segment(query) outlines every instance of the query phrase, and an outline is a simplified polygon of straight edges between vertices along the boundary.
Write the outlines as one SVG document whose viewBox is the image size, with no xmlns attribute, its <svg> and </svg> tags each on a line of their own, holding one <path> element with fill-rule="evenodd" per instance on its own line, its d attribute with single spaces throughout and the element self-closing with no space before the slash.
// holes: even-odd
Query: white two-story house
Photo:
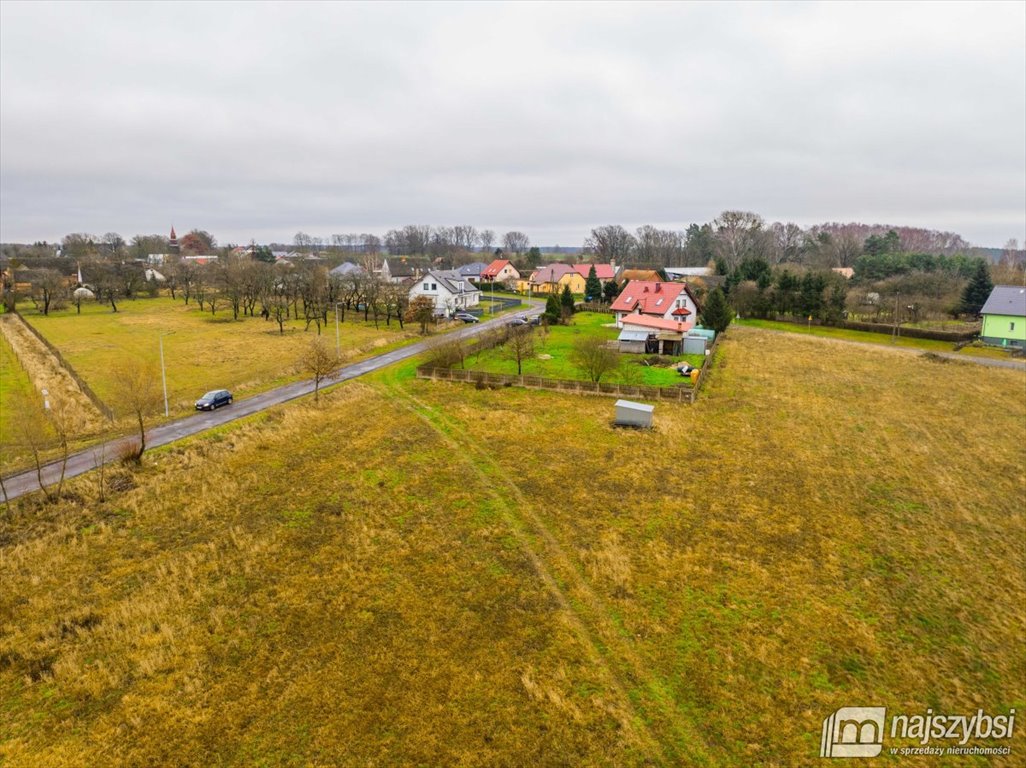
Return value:
<svg viewBox="0 0 1026 768">
<path fill-rule="evenodd" d="M 451 316 L 454 312 L 467 309 L 479 304 L 482 291 L 470 282 L 469 278 L 460 274 L 458 270 L 430 270 L 420 277 L 412 284 L 409 295 L 411 302 L 420 295 L 432 298 L 434 302 L 436 315 Z"/>
</svg>

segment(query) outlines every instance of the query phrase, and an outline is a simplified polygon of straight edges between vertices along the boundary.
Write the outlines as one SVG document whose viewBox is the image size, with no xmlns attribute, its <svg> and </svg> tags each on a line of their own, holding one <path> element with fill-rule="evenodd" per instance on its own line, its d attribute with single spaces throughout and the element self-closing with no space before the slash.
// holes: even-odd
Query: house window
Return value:
<svg viewBox="0 0 1026 768">
<path fill-rule="evenodd" d="M 1011 322 L 1010 323 L 1010 331 L 1014 331 L 1015 329 L 1015 322 L 1013 321 Z"/>
<path fill-rule="evenodd" d="M 429 291 L 429 285 L 428 283 L 424 283 L 423 286 L 423 290 L 427 291 L 428 289 Z"/>
<path fill-rule="evenodd" d="M 437 289 L 437 284 L 435 283 L 431 283 L 431 290 L 433 291 Z"/>
</svg>

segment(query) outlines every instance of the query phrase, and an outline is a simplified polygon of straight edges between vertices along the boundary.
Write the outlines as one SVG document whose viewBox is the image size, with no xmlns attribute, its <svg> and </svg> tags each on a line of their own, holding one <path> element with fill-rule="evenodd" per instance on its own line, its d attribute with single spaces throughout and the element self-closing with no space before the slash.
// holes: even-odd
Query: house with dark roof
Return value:
<svg viewBox="0 0 1026 768">
<path fill-rule="evenodd" d="M 1017 286 L 999 285 L 994 287 L 982 309 L 983 323 L 980 336 L 985 343 L 1011 347 L 1026 348 L 1026 288 Z"/>
<path fill-rule="evenodd" d="M 459 268 L 455 269 L 464 277 L 474 282 L 480 282 L 483 271 L 488 265 L 481 262 L 474 262 L 457 267 Z"/>
<path fill-rule="evenodd" d="M 426 296 L 432 299 L 435 305 L 435 314 L 441 316 L 450 316 L 457 311 L 464 310 L 480 304 L 481 290 L 457 270 L 429 270 L 411 284 L 409 296 L 411 302 L 419 296 Z"/>
<path fill-rule="evenodd" d="M 400 283 L 409 278 L 417 276 L 415 269 L 409 263 L 404 260 L 394 259 L 391 264 L 387 258 L 383 260 L 380 274 L 384 281 L 394 283 Z"/>
<path fill-rule="evenodd" d="M 677 322 L 695 322 L 699 311 L 698 303 L 686 283 L 630 280 L 625 286 L 610 308 L 615 314 L 617 327 L 623 329 L 624 320 L 628 315 L 639 314 Z"/>
</svg>

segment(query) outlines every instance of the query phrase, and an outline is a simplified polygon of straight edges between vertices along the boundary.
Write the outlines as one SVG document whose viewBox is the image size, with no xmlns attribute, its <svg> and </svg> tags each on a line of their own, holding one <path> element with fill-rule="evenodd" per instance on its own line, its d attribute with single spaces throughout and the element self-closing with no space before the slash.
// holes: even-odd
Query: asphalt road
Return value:
<svg viewBox="0 0 1026 768">
<path fill-rule="evenodd" d="M 315 383 L 311 380 L 289 384 L 234 403 L 212 412 L 202 412 L 157 426 L 146 432 L 147 448 L 158 447 L 259 412 L 294 399 L 313 393 Z M 335 376 L 321 382 L 322 388 L 350 380 L 423 353 L 439 339 L 468 338 L 479 334 L 488 329 L 501 326 L 516 318 L 529 318 L 542 314 L 545 305 L 533 302 L 532 308 L 468 326 L 441 336 L 419 342 L 346 366 Z M 95 446 L 69 455 L 65 470 L 66 479 L 86 473 L 99 466 L 99 448 Z M 12 500 L 39 489 L 39 482 L 34 468 L 3 479 L 8 499 Z M 118 454 L 119 447 L 136 439 L 128 435 L 109 442 L 105 449 L 106 463 L 110 463 Z M 60 475 L 60 462 L 52 462 L 42 468 L 43 482 L 48 485 L 56 483 Z"/>
</svg>

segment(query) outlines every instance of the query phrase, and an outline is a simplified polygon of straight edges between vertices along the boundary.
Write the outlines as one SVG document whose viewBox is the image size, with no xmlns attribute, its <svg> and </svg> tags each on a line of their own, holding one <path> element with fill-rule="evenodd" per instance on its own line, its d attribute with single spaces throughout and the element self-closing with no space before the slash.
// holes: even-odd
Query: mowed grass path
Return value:
<svg viewBox="0 0 1026 768">
<path fill-rule="evenodd" d="M 415 360 L 334 389 L 317 405 L 296 403 L 151 454 L 133 489 L 97 503 L 93 477 L 72 481 L 77 497 L 49 507 L 26 500 L 0 522 L 0 739 L 6 766 L 75 764 L 817 766 L 822 719 L 841 706 L 878 705 L 907 714 L 1023 711 L 1026 706 L 1026 558 L 1024 373 L 952 366 L 898 353 L 852 354 L 850 346 L 738 328 L 729 333 L 700 400 L 692 406 L 657 405 L 653 432 L 613 430 L 611 400 L 508 388 L 495 391 L 413 379 Z M 959 765 L 1019 766 L 1026 739 L 1017 727 L 1009 757 L 968 758 Z M 945 396 L 924 397 L 941 382 Z"/>
<path fill-rule="evenodd" d="M 953 343 L 945 341 L 900 336 L 893 338 L 887 334 L 816 325 L 806 326 L 794 323 L 757 319 L 741 319 L 734 322 L 740 326 L 818 336 L 835 339 L 918 349 L 925 351 L 955 353 L 972 356 L 1007 360 L 1011 359 L 1007 351 L 992 347 L 978 347 L 968 346 L 956 351 Z"/>
<path fill-rule="evenodd" d="M 550 326 L 546 332 L 539 328 L 535 329 L 535 355 L 522 362 L 523 375 L 586 381 L 588 377 L 573 361 L 574 344 L 579 339 L 591 336 L 613 341 L 620 332 L 614 327 L 604 327 L 614 322 L 613 315 L 602 313 L 582 312 L 574 315 L 570 325 Z M 673 366 L 646 366 L 641 364 L 642 355 L 624 354 L 622 364 L 636 366 L 640 369 L 640 378 L 633 382 L 653 386 L 672 386 L 681 384 L 684 380 Z M 465 363 L 465 368 L 495 373 L 515 375 L 517 371 L 516 362 L 508 357 L 501 346 L 471 356 Z M 699 355 L 687 355 L 673 360 L 685 360 L 699 367 L 704 359 Z M 606 373 L 602 381 L 612 382 L 620 380 L 619 371 Z"/>
<path fill-rule="evenodd" d="M 282 336 L 276 323 L 256 317 L 233 320 L 230 311 L 220 309 L 216 315 L 200 311 L 195 304 L 167 298 L 144 299 L 119 302 L 119 312 L 113 313 L 108 306 L 91 303 L 83 306 L 81 316 L 72 308 L 45 317 L 26 308 L 24 318 L 54 344 L 103 401 L 116 407 L 113 378 L 116 365 L 126 357 L 139 358 L 159 367 L 159 335 L 165 332 L 164 349 L 169 399 L 173 413 L 188 411 L 199 396 L 211 389 L 228 388 L 239 398 L 300 378 L 296 363 L 308 341 L 316 336 L 315 326 L 304 332 L 305 321 L 289 320 Z M 390 346 L 415 336 L 415 327 L 401 333 L 396 319 L 388 328 L 382 320 L 376 330 L 373 322 L 363 323 L 361 314 L 349 312 L 340 328 L 342 354 L 348 361 L 368 353 L 383 351 Z M 334 315 L 329 314 L 329 325 L 321 330 L 326 343 L 335 347 Z"/>
<path fill-rule="evenodd" d="M 6 338 L 0 335 L 0 445 L 10 444 L 12 436 L 7 434 L 12 416 L 20 410 L 32 407 L 42 408 L 42 396 L 36 390 L 25 371 L 21 368 Z"/>
</svg>

